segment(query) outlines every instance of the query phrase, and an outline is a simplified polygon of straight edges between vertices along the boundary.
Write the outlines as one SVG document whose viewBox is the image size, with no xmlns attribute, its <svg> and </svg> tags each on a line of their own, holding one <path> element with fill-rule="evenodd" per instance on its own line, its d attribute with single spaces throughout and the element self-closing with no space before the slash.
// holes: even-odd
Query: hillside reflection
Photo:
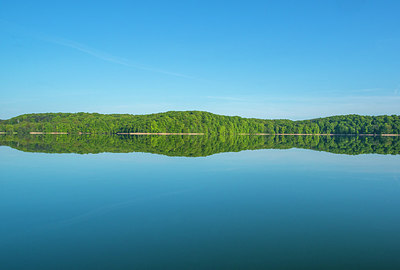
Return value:
<svg viewBox="0 0 400 270">
<path fill-rule="evenodd" d="M 366 154 L 390 154 L 395 155 L 400 154 L 400 137 L 369 137 L 347 136 L 246 136 L 182 136 L 178 135 L 164 136 L 135 136 L 83 135 L 79 136 L 69 135 L 32 135 L 26 136 L 0 135 L 0 145 L 7 146 L 26 152 L 59 153 L 73 153 L 82 154 L 110 152 L 115 153 L 144 152 L 172 156 L 198 157 L 212 155 L 218 153 L 262 149 L 284 149 L 297 148 L 351 155 Z"/>
</svg>

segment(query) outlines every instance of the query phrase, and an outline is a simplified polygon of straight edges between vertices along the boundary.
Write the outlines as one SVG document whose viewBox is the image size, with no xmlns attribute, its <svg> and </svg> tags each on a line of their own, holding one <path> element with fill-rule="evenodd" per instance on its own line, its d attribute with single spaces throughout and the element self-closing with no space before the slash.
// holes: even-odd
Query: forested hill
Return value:
<svg viewBox="0 0 400 270">
<path fill-rule="evenodd" d="M 384 116 L 344 115 L 298 121 L 286 120 L 269 120 L 218 115 L 207 112 L 197 111 L 169 111 L 171 112 L 143 115 L 84 113 L 49 113 L 27 114 L 0 121 L 0 132 L 24 134 L 31 132 L 53 132 L 105 134 L 145 132 L 156 133 L 194 133 L 217 134 L 259 133 L 278 134 L 400 134 L 400 115 Z"/>
</svg>

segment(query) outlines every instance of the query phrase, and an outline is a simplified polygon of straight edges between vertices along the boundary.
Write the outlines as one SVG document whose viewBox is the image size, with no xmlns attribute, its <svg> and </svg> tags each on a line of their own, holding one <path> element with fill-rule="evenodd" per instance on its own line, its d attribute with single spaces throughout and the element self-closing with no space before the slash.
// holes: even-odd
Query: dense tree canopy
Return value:
<svg viewBox="0 0 400 270">
<path fill-rule="evenodd" d="M 169 112 L 145 115 L 113 114 L 83 113 L 51 113 L 27 114 L 0 121 L 0 132 L 14 133 L 45 132 L 54 132 L 104 134 L 145 132 L 156 133 L 162 132 L 169 133 L 182 133 L 231 134 L 246 133 L 253 134 L 257 133 L 280 134 L 381 134 L 400 134 L 400 116 L 395 115 L 389 116 L 370 116 L 350 115 L 336 116 L 299 121 L 283 120 L 269 120 L 249 118 L 244 118 L 236 116 L 225 116 L 199 111 L 173 111 Z"/>
</svg>

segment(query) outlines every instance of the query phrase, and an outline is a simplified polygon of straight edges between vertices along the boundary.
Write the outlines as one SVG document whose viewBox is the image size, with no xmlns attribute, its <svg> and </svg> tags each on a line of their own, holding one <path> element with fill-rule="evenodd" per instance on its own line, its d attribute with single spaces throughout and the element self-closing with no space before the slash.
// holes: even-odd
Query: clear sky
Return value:
<svg viewBox="0 0 400 270">
<path fill-rule="evenodd" d="M 142 114 L 174 110 L 205 110 L 215 113 L 248 117 L 304 119 L 322 116 L 353 113 L 370 115 L 400 114 L 400 1 L 364 1 L 360 0 L 316 1 L 220 1 L 216 0 L 148 1 L 36 1 L 0 0 L 0 119 L 6 119 L 23 113 L 44 112 L 85 112 Z"/>
</svg>

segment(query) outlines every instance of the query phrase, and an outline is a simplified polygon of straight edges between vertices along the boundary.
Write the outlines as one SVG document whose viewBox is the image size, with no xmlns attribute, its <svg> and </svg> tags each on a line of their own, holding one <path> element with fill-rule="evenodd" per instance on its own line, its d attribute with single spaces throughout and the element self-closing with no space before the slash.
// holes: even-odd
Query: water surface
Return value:
<svg viewBox="0 0 400 270">
<path fill-rule="evenodd" d="M 42 138 L 43 143 L 36 143 L 36 152 L 33 139 L 7 139 L 15 149 L 5 146 L 0 147 L 0 215 L 0 269 L 400 269 L 400 157 L 396 151 L 396 141 L 369 142 L 370 148 L 352 139 L 335 144 L 322 141 L 324 146 L 331 145 L 331 149 L 345 151 L 344 145 L 356 145 L 348 154 L 337 154 L 321 149 L 310 139 L 308 149 L 300 149 L 281 142 L 279 149 L 241 150 L 254 148 L 254 144 L 238 148 L 234 140 L 213 139 L 211 147 L 198 139 L 167 139 L 146 137 L 148 141 L 141 144 L 136 140 L 107 142 L 103 137 L 103 147 L 96 148 L 99 154 L 77 154 L 77 148 L 83 153 L 92 153 L 94 147 L 81 141 L 78 148 L 75 138 L 70 147 L 76 146 L 74 153 L 64 154 L 68 144 L 60 138 L 58 145 Z M 128 149 L 130 153 L 102 153 L 105 148 L 122 144 L 137 148 L 138 152 Z M 374 153 L 364 154 L 367 149 L 391 149 L 388 155 Z M 265 146 L 267 141 L 256 139 L 256 146 Z M 197 145 L 202 151 L 189 146 Z"/>
</svg>

